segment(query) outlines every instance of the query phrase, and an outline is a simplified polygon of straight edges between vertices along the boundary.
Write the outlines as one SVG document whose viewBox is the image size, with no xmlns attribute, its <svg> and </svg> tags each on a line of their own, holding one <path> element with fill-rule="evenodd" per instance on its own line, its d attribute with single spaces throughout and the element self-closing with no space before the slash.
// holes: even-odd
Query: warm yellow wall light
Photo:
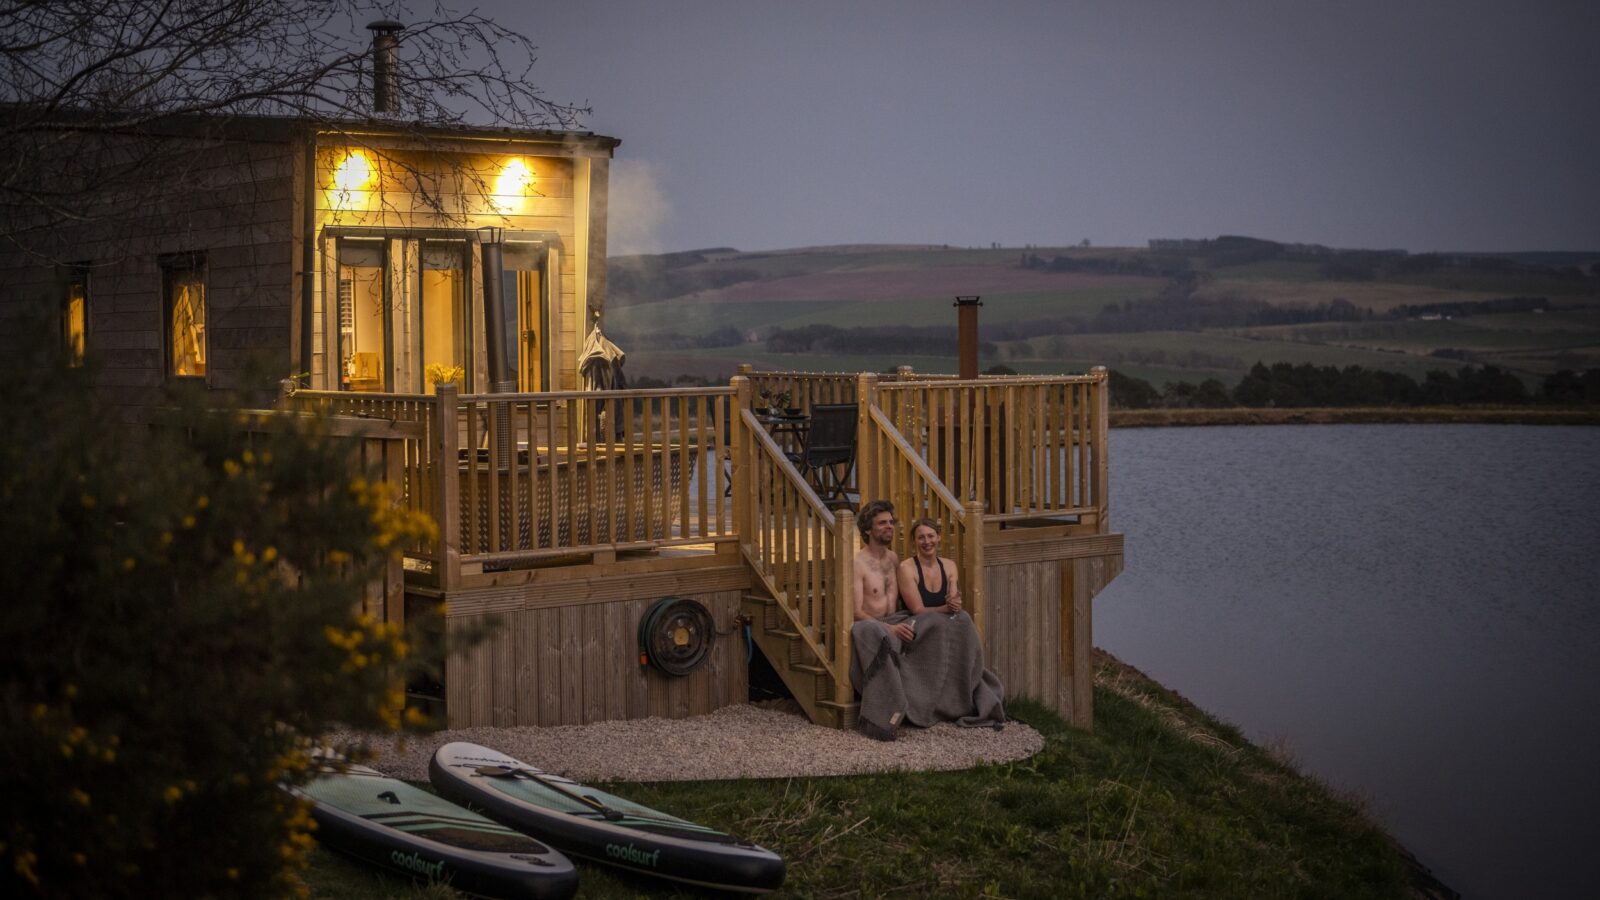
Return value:
<svg viewBox="0 0 1600 900">
<path fill-rule="evenodd" d="M 370 161 L 361 151 L 351 151 L 335 170 L 333 180 L 335 189 L 347 192 L 365 190 L 372 181 L 373 169 Z"/>
<path fill-rule="evenodd" d="M 523 159 L 513 158 L 505 163 L 500 173 L 495 180 L 492 201 L 496 211 L 503 214 L 518 212 L 522 201 L 529 191 L 535 179 L 535 175 Z"/>
</svg>

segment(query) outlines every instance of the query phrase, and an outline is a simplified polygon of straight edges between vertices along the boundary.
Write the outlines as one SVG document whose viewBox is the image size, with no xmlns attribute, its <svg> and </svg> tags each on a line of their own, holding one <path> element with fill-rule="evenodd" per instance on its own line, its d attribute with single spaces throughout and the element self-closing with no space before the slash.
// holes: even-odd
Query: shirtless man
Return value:
<svg viewBox="0 0 1600 900">
<path fill-rule="evenodd" d="M 865 504 L 857 516 L 857 524 L 865 545 L 854 556 L 854 617 L 856 621 L 880 620 L 896 612 L 896 601 L 899 595 L 896 574 L 899 556 L 890 549 L 897 524 L 892 503 L 885 500 L 875 500 Z M 912 642 L 915 629 L 910 620 L 883 626 L 903 642 Z"/>
</svg>

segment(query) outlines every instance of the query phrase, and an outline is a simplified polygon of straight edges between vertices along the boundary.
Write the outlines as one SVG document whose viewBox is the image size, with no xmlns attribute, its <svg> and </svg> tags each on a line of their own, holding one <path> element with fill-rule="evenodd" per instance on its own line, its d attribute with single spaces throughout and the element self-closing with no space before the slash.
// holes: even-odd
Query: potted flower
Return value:
<svg viewBox="0 0 1600 900">
<path fill-rule="evenodd" d="M 434 387 L 436 393 L 439 386 L 446 384 L 459 384 L 464 375 L 464 369 L 460 366 L 452 366 L 439 363 L 433 363 L 426 366 L 425 371 L 425 376 Z"/>
</svg>

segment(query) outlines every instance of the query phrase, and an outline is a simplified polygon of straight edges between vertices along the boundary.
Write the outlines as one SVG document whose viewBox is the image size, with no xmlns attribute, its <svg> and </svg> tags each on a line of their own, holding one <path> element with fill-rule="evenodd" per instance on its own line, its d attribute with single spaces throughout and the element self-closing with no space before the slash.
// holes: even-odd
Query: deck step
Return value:
<svg viewBox="0 0 1600 900">
<path fill-rule="evenodd" d="M 800 663 L 791 663 L 789 667 L 793 670 L 814 675 L 820 675 L 824 676 L 830 674 L 827 668 L 819 665 Z"/>
</svg>

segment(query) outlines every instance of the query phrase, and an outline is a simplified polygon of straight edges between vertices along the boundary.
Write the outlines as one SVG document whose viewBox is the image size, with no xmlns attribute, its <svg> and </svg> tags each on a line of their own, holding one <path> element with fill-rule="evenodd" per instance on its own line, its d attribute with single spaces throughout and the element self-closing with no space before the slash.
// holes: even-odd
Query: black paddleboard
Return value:
<svg viewBox="0 0 1600 900">
<path fill-rule="evenodd" d="M 722 890 L 756 893 L 771 891 L 783 883 L 786 863 L 773 852 L 719 831 L 669 815 L 560 776 L 552 775 L 494 750 L 473 743 L 455 742 L 438 749 L 430 763 L 430 780 L 443 796 L 485 811 L 490 817 L 544 840 L 572 856 L 680 882 Z"/>
<path fill-rule="evenodd" d="M 569 898 L 576 892 L 578 879 L 575 867 L 564 855 L 532 837 L 509 828 L 426 791 L 363 766 L 328 764 L 328 769 L 304 786 L 289 792 L 311 802 L 318 840 L 328 847 L 374 865 L 421 880 L 444 883 L 459 890 L 495 898 Z"/>
</svg>

